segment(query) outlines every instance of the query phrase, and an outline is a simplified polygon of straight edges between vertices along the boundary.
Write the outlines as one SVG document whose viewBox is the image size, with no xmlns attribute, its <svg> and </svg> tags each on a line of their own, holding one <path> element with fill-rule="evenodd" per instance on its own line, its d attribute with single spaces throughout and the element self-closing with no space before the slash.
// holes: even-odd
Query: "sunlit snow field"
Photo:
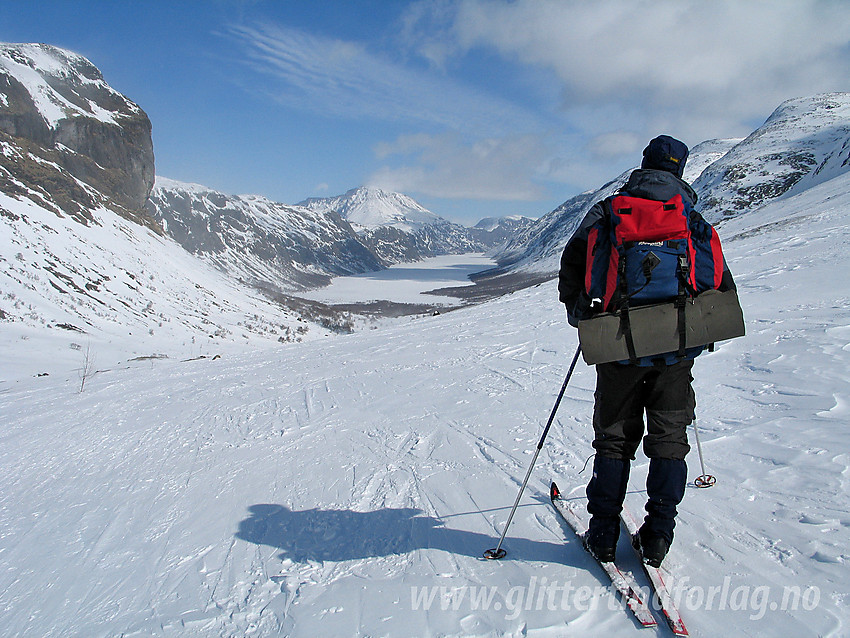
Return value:
<svg viewBox="0 0 850 638">
<path fill-rule="evenodd" d="M 11 636 L 391 636 L 587 636 L 670 635 L 666 628 L 643 632 L 607 589 L 604 575 L 546 504 L 549 480 L 558 479 L 565 497 L 582 502 L 587 476 L 595 371 L 579 364 L 504 545 L 509 555 L 498 563 L 480 558 L 497 540 L 576 346 L 552 281 L 481 305 L 383 325 L 375 330 L 192 361 L 160 360 L 133 362 L 94 374 L 82 394 L 75 374 L 13 380 L 0 388 L 0 634 Z M 850 287 L 844 273 L 850 272 L 850 174 L 722 224 L 719 231 L 744 304 L 748 333 L 695 362 L 697 413 L 708 470 L 718 477 L 715 488 L 687 490 L 670 556 L 664 561 L 692 636 L 847 636 L 850 626 L 847 565 L 850 550 Z M 640 513 L 647 461 L 639 452 L 629 485 L 628 506 Z M 692 452 L 689 476 L 695 479 L 700 464 Z M 25 357 L 26 341 L 10 344 Z M 632 554 L 623 540 L 619 556 Z"/>
</svg>

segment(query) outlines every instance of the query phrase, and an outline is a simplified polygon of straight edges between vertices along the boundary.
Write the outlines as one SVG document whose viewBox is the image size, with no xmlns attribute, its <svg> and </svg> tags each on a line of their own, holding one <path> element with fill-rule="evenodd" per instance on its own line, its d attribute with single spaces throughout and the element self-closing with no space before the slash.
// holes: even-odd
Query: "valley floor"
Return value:
<svg viewBox="0 0 850 638">
<path fill-rule="evenodd" d="M 482 254 L 448 255 L 426 259 L 419 262 L 396 264 L 385 270 L 372 273 L 335 278 L 328 287 L 299 294 L 304 298 L 331 304 L 357 304 L 374 301 L 384 301 L 407 304 L 456 305 L 461 302 L 455 298 L 427 294 L 431 290 L 441 287 L 456 286 L 473 286 L 468 276 L 495 266 L 495 262 Z"/>
</svg>

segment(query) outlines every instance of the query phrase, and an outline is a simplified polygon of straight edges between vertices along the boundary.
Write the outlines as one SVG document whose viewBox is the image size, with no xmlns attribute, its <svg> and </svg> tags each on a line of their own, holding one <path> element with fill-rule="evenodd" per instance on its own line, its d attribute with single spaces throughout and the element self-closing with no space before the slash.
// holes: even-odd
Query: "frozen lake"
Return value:
<svg viewBox="0 0 850 638">
<path fill-rule="evenodd" d="M 387 301 L 399 303 L 422 304 L 461 305 L 462 299 L 424 294 L 438 288 L 473 285 L 468 276 L 497 265 L 495 261 L 481 253 L 440 256 L 413 263 L 397 264 L 383 271 L 336 278 L 327 287 L 297 295 L 303 298 L 331 304 L 340 304 L 379 301 Z"/>
</svg>

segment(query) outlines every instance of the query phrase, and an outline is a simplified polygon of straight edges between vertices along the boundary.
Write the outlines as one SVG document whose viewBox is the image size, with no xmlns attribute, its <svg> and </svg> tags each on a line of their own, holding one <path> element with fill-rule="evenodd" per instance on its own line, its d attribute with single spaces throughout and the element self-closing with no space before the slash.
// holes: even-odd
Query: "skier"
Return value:
<svg viewBox="0 0 850 638">
<path fill-rule="evenodd" d="M 619 518 L 626 491 L 631 461 L 642 439 L 644 452 L 650 461 L 646 486 L 648 497 L 645 519 L 634 540 L 646 563 L 658 567 L 672 544 L 677 507 L 683 498 L 686 484 L 686 456 L 689 450 L 686 429 L 695 417 L 695 396 L 691 385 L 693 360 L 705 347 L 696 348 L 625 361 L 598 364 L 593 420 L 595 457 L 592 477 L 586 489 L 590 520 L 585 542 L 588 549 L 602 562 L 613 562 L 620 528 Z M 691 207 L 696 204 L 697 194 L 681 177 L 688 155 L 688 147 L 679 140 L 663 135 L 652 140 L 644 150 L 641 168 L 631 173 L 620 194 L 665 203 L 678 195 Z M 559 299 L 566 307 L 570 324 L 577 327 L 580 320 L 588 319 L 602 311 L 598 300 L 591 300 L 586 291 L 589 234 L 591 227 L 611 212 L 611 205 L 602 200 L 591 208 L 563 251 L 559 276 Z M 732 278 L 724 261 L 719 291 L 735 289 Z M 690 217 L 705 225 L 701 217 L 692 210 Z M 644 411 L 648 419 L 644 436 Z"/>
</svg>

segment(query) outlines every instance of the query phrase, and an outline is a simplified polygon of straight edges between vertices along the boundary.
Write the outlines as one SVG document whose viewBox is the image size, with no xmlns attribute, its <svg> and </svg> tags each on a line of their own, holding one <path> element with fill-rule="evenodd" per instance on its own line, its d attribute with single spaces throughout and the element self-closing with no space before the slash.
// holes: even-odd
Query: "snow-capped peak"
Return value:
<svg viewBox="0 0 850 638">
<path fill-rule="evenodd" d="M 391 226 L 409 232 L 434 224 L 445 223 L 444 219 L 423 207 L 409 196 L 376 188 L 360 187 L 348 191 L 344 195 L 328 198 L 310 198 L 298 204 L 312 210 L 324 212 L 335 211 L 357 228 L 372 229 L 387 226 Z"/>
</svg>

